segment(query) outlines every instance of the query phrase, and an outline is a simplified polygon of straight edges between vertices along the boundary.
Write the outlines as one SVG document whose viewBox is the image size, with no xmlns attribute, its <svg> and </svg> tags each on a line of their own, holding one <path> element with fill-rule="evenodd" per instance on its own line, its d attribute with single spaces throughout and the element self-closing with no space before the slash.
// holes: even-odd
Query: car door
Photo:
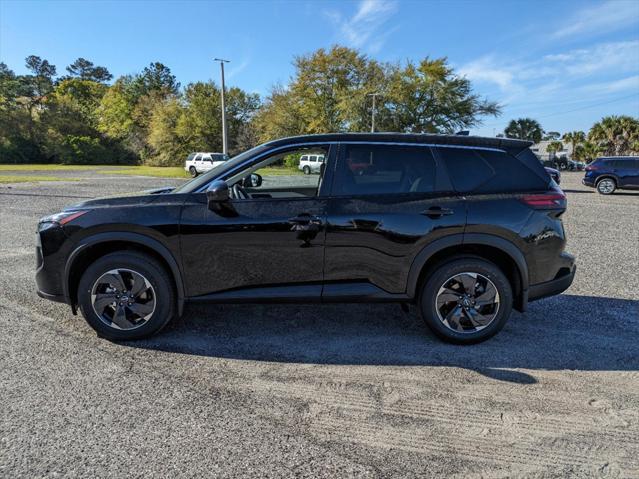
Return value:
<svg viewBox="0 0 639 479">
<path fill-rule="evenodd" d="M 635 189 L 639 189 L 639 158 L 634 158 L 629 160 L 629 168 L 628 183 L 631 188 Z"/>
<path fill-rule="evenodd" d="M 614 172 L 618 179 L 618 188 L 632 188 L 639 187 L 639 165 L 637 164 L 639 160 L 635 160 L 631 158 L 625 158 L 621 159 L 618 159 L 611 161 L 614 168 Z"/>
<path fill-rule="evenodd" d="M 195 166 L 197 172 L 200 173 L 203 171 L 202 168 L 202 154 L 198 153 L 195 157 L 193 161 L 194 166 Z"/>
<path fill-rule="evenodd" d="M 324 184 L 317 175 L 308 176 L 291 167 L 289 175 L 264 176 L 261 187 L 242 187 L 248 198 L 232 198 L 220 212 L 209 209 L 205 192 L 193 193 L 184 203 L 181 221 L 181 247 L 184 273 L 189 296 L 212 300 L 223 295 L 228 299 L 239 298 L 260 300 L 293 298 L 320 299 L 323 278 L 325 222 L 327 201 L 323 190 Z M 262 153 L 258 158 L 251 160 L 240 176 L 252 173 L 258 164 L 262 164 L 264 157 Z M 237 181 L 227 177 L 227 181 Z M 287 153 L 278 151 L 278 155 Z"/>
<path fill-rule="evenodd" d="M 446 174 L 442 171 L 428 146 L 412 145 L 368 144 L 342 143 L 340 149 L 328 205 L 325 247 L 325 284 L 322 300 L 330 301 L 358 291 L 402 294 L 406 292 L 409 269 L 417 254 L 430 243 L 444 236 L 459 233 L 460 244 L 466 217 L 466 206 L 463 198 L 454 193 Z"/>
</svg>

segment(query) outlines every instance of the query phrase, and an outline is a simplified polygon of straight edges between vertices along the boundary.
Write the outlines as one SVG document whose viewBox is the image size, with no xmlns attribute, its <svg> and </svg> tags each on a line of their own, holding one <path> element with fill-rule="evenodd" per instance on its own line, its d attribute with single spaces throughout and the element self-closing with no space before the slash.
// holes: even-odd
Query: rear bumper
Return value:
<svg viewBox="0 0 639 479">
<path fill-rule="evenodd" d="M 595 181 L 589 178 L 583 178 L 582 180 L 582 184 L 586 186 L 593 187 L 595 186 Z"/>
<path fill-rule="evenodd" d="M 576 271 L 576 265 L 573 263 L 569 269 L 564 269 L 565 272 L 561 275 L 550 281 L 529 286 L 528 295 L 528 301 L 532 301 L 559 294 L 569 288 L 573 281 Z"/>
</svg>

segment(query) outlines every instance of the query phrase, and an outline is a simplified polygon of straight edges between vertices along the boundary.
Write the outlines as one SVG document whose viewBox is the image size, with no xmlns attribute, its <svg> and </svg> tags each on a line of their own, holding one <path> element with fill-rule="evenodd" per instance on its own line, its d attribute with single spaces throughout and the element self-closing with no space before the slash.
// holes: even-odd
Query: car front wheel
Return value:
<svg viewBox="0 0 639 479">
<path fill-rule="evenodd" d="M 308 166 L 304 166 L 303 168 L 303 172 L 305 175 L 309 175 L 311 172 L 310 167 Z"/>
<path fill-rule="evenodd" d="M 615 191 L 616 187 L 616 183 L 613 179 L 609 178 L 604 178 L 597 183 L 597 190 L 600 194 L 607 195 L 611 194 Z"/>
<path fill-rule="evenodd" d="M 419 308 L 422 316 L 429 328 L 438 336 L 448 342 L 460 344 L 470 344 L 484 341 L 500 331 L 510 316 L 513 301 L 512 288 L 507 278 L 495 264 L 479 258 L 462 258 L 442 264 L 433 271 L 423 285 L 419 300 Z"/>
<path fill-rule="evenodd" d="M 192 165 L 189 169 L 190 175 L 194 178 L 198 176 L 198 173 L 195 167 L 193 166 Z"/>
<path fill-rule="evenodd" d="M 108 254 L 97 260 L 87 268 L 80 280 L 78 287 L 78 302 L 83 315 L 91 327 L 102 337 L 112 340 L 131 340 L 143 338 L 159 332 L 175 314 L 175 295 L 169 274 L 155 259 L 140 253 L 127 251 Z"/>
</svg>

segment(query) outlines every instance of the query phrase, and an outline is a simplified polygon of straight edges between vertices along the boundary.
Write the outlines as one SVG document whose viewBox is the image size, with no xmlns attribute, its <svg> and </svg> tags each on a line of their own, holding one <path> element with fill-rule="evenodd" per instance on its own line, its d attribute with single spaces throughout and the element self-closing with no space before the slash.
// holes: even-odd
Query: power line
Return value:
<svg viewBox="0 0 639 479">
<path fill-rule="evenodd" d="M 613 103 L 627 99 L 632 97 L 639 96 L 639 92 L 604 102 L 600 102 L 585 106 L 569 110 L 562 111 L 536 117 L 535 119 L 539 119 L 551 117 L 558 116 L 595 107 Z M 489 127 L 501 125 L 504 123 L 500 122 L 498 123 L 494 123 L 482 125 L 482 127 Z"/>
</svg>

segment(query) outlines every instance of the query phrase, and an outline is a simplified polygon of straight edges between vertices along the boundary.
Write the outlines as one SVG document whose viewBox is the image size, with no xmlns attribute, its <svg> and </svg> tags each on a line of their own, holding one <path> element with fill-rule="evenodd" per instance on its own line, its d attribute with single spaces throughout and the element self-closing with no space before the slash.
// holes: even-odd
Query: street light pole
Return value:
<svg viewBox="0 0 639 479">
<path fill-rule="evenodd" d="M 371 132 L 375 132 L 375 123 L 376 103 L 376 97 L 380 94 L 376 92 L 377 93 L 373 93 L 366 95 L 368 96 L 372 96 L 373 100 L 371 119 Z"/>
<path fill-rule="evenodd" d="M 223 150 L 223 154 L 228 154 L 228 146 L 227 127 L 226 123 L 225 102 L 225 88 L 224 67 L 224 63 L 228 63 L 230 61 L 218 58 L 215 58 L 214 61 L 219 61 L 221 69 L 221 98 L 222 120 L 222 134 Z"/>
</svg>

